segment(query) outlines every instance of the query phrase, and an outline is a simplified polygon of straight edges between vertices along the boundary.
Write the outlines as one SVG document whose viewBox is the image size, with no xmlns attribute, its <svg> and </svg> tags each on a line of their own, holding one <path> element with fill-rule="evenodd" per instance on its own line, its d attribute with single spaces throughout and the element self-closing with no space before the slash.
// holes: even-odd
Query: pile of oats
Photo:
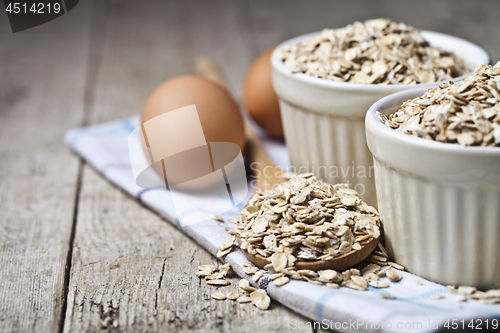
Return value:
<svg viewBox="0 0 500 333">
<path fill-rule="evenodd" d="M 247 303 L 251 302 L 253 305 L 262 310 L 268 310 L 271 301 L 265 290 L 255 288 L 250 285 L 249 281 L 245 279 L 241 279 L 239 282 L 239 292 L 235 291 L 230 291 L 225 294 L 221 292 L 215 292 L 211 294 L 211 298 L 218 300 L 231 300 L 240 303 Z M 200 278 L 205 278 L 208 284 L 217 287 L 226 286 L 230 284 L 230 281 L 224 279 L 227 275 L 231 267 L 229 263 L 220 266 L 216 265 L 200 265 L 195 275 Z"/>
<path fill-rule="evenodd" d="M 500 304 L 500 289 L 495 289 L 484 291 L 478 291 L 475 287 L 467 286 L 459 286 L 458 288 L 454 286 L 448 286 L 449 293 L 453 294 L 458 296 L 457 300 L 460 302 L 464 302 L 470 300 L 476 300 L 485 305 Z M 431 295 L 430 298 L 434 300 L 439 300 L 444 299 L 447 297 L 443 294 Z"/>
<path fill-rule="evenodd" d="M 280 56 L 285 65 L 294 73 L 303 73 L 317 77 L 335 81 L 350 82 L 366 84 L 404 84 L 427 83 L 449 80 L 462 75 L 473 70 L 462 59 L 452 53 L 430 45 L 423 37 L 419 31 L 402 23 L 398 23 L 385 19 L 374 19 L 363 22 L 357 22 L 340 29 L 325 29 L 319 36 L 305 40 L 300 43 L 280 49 Z"/>
<path fill-rule="evenodd" d="M 219 286 L 226 286 L 231 283 L 225 279 L 230 269 L 230 264 L 225 264 L 220 266 L 216 265 L 203 265 L 199 266 L 198 271 L 195 275 L 206 280 L 208 285 Z"/>
<path fill-rule="evenodd" d="M 298 175 L 279 185 L 273 190 L 255 194 L 250 201 L 246 208 L 242 210 L 237 218 L 229 221 L 237 224 L 234 230 L 241 240 L 241 249 L 253 255 L 259 254 L 274 265 L 280 265 L 275 267 L 279 271 L 287 267 L 293 267 L 296 261 L 307 261 L 328 260 L 355 250 L 360 250 L 363 245 L 380 236 L 379 223 L 379 215 L 375 208 L 368 205 L 359 198 L 357 192 L 349 188 L 344 184 L 332 185 L 324 183 L 310 173 Z"/>
<path fill-rule="evenodd" d="M 220 258 L 224 257 L 231 252 L 236 238 L 235 236 L 232 236 L 221 244 L 218 251 L 216 255 L 219 259 Z"/>
<path fill-rule="evenodd" d="M 453 286 L 448 286 L 448 287 L 450 293 L 459 295 L 458 301 L 462 302 L 466 301 L 470 299 L 477 300 L 483 304 L 500 304 L 500 289 L 496 289 L 485 291 L 485 292 L 477 290 L 475 287 L 465 286 L 461 286 L 457 288 Z M 442 299 L 445 295 L 440 295 Z"/>
<path fill-rule="evenodd" d="M 389 282 L 380 280 L 380 278 L 387 277 L 390 282 L 399 282 L 403 277 L 394 270 L 404 270 L 403 266 L 389 261 L 386 251 L 383 246 L 379 243 L 371 256 L 371 263 L 360 270 L 353 268 L 340 272 L 330 269 L 315 271 L 304 269 L 298 270 L 294 267 L 287 267 L 282 252 L 276 252 L 271 258 L 271 263 L 264 267 L 265 270 L 260 270 L 251 263 L 247 262 L 243 264 L 245 273 L 252 275 L 252 279 L 256 282 L 266 273 L 275 286 L 279 287 L 289 283 L 291 279 L 307 281 L 312 284 L 320 285 L 324 285 L 330 288 L 336 289 L 340 287 L 347 287 L 355 290 L 364 291 L 370 286 L 376 288 L 386 288 L 390 286 Z M 380 296 L 387 298 L 385 293 Z"/>
<path fill-rule="evenodd" d="M 436 88 L 430 89 L 420 97 L 405 102 L 398 111 L 387 117 L 379 111 L 377 114 L 380 120 L 388 126 L 400 132 L 435 141 L 450 143 L 457 143 L 463 146 L 481 146 L 500 147 L 500 61 L 494 66 L 480 66 L 475 70 L 475 74 L 460 82 L 443 84 Z"/>
</svg>

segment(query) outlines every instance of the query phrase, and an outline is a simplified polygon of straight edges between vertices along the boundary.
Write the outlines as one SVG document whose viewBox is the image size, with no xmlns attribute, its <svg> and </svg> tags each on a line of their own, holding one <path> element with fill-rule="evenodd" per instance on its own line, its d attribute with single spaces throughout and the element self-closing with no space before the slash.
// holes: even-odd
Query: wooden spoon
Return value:
<svg viewBox="0 0 500 333">
<path fill-rule="evenodd" d="M 249 160 L 254 163 L 252 167 L 256 172 L 257 176 L 255 186 L 256 190 L 264 191 L 270 189 L 274 186 L 282 183 L 287 180 L 278 176 L 284 171 L 273 162 L 265 150 L 258 136 L 253 130 L 247 119 L 245 119 L 245 134 L 247 141 L 246 149 Z M 362 246 L 361 250 L 353 250 L 345 254 L 329 260 L 305 261 L 296 261 L 294 265 L 297 269 L 307 269 L 315 271 L 327 269 L 332 269 L 338 271 L 342 271 L 351 267 L 368 257 L 378 244 L 379 238 L 370 241 Z M 195 64 L 195 70 L 197 74 L 206 78 L 222 86 L 227 89 L 225 81 L 214 63 L 208 58 L 204 56 L 196 57 Z M 248 259 L 257 266 L 261 268 L 270 263 L 270 258 L 266 258 L 258 254 L 254 255 L 242 250 Z M 241 240 L 238 235 L 238 242 L 241 246 Z"/>
</svg>

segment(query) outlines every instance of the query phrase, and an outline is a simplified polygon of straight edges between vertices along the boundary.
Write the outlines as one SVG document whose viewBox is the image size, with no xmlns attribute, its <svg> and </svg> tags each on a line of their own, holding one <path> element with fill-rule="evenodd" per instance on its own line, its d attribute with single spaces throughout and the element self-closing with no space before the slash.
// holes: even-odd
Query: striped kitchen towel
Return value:
<svg viewBox="0 0 500 333">
<path fill-rule="evenodd" d="M 449 294 L 446 287 L 432 282 L 406 272 L 402 272 L 403 278 L 399 283 L 391 283 L 389 288 L 379 289 L 369 287 L 368 291 L 357 291 L 346 288 L 333 289 L 295 280 L 281 287 L 274 286 L 265 274 L 259 281 L 259 286 L 267 289 L 269 296 L 313 321 L 313 323 L 290 322 L 290 328 L 299 328 L 308 325 L 344 332 L 376 332 L 380 331 L 395 332 L 405 331 L 412 332 L 431 332 L 443 327 L 466 328 L 474 318 L 473 326 L 480 324 L 491 329 L 500 327 L 500 305 L 485 305 L 473 300 L 458 302 L 458 296 Z M 176 211 L 169 191 L 164 188 L 144 189 L 137 186 L 130 166 L 128 143 L 129 134 L 140 124 L 137 116 L 98 125 L 70 130 L 65 137 L 66 144 L 105 177 L 170 222 L 177 225 L 182 231 L 215 256 L 221 243 L 230 237 L 223 227 L 234 227 L 226 220 L 236 216 L 240 208 L 235 207 L 221 215 L 226 222 L 222 223 L 210 219 L 211 211 L 201 207 L 195 207 L 196 214 L 206 214 L 206 219 L 201 222 L 181 227 L 178 221 L 179 216 L 193 213 L 193 207 L 185 211 Z M 277 165 L 287 169 L 289 164 L 286 146 L 275 141 L 263 139 L 266 149 Z M 230 263 L 236 274 L 253 282 L 250 276 L 244 274 L 242 264 L 248 261 L 240 250 L 236 249 L 225 257 L 224 261 Z M 444 294 L 445 299 L 433 300 L 430 296 Z M 381 298 L 381 292 L 394 299 Z"/>
</svg>

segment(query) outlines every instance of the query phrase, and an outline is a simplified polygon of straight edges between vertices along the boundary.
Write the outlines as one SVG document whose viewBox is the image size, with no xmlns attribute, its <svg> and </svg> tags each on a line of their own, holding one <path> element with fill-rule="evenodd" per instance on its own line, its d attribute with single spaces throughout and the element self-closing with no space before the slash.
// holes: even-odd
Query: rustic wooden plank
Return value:
<svg viewBox="0 0 500 333">
<path fill-rule="evenodd" d="M 0 210 L 0 297 L 0 332 L 18 331 L 55 332 L 59 330 L 65 290 L 65 270 L 71 238 L 79 162 L 65 147 L 62 139 L 66 129 L 81 125 L 84 108 L 84 91 L 90 35 L 90 5 L 82 3 L 70 13 L 39 27 L 13 34 L 3 11 L 0 21 Z"/>
<path fill-rule="evenodd" d="M 217 288 L 208 286 L 194 275 L 200 264 L 217 263 L 212 256 L 175 228 L 164 221 L 155 214 L 145 209 L 132 199 L 112 186 L 91 168 L 85 168 L 73 256 L 67 314 L 64 331 L 96 331 L 112 329 L 140 331 L 220 331 L 224 332 L 267 331 L 286 331 L 292 318 L 307 322 L 275 302 L 269 311 L 262 311 L 249 304 L 239 304 L 229 301 L 221 302 L 210 299 L 210 295 Z M 238 279 L 234 275 L 231 279 L 232 286 L 218 289 L 224 292 L 237 289 Z"/>
<path fill-rule="evenodd" d="M 261 311 L 249 304 L 213 301 L 209 296 L 215 289 L 198 280 L 194 275 L 199 264 L 216 262 L 212 256 L 175 228 L 141 206 L 133 199 L 119 191 L 89 167 L 85 167 L 75 236 L 66 316 L 64 331 L 97 331 L 114 329 L 140 331 L 249 331 L 286 330 L 291 319 L 306 320 L 276 302 L 268 312 Z M 241 80 L 251 59 L 245 56 L 244 45 L 230 47 L 241 36 L 237 33 L 225 35 L 221 32 L 229 28 L 237 32 L 238 16 L 243 13 L 229 1 L 208 5 L 202 2 L 176 2 L 150 1 L 146 7 L 141 2 L 110 2 L 104 32 L 106 37 L 92 100 L 90 123 L 97 123 L 138 113 L 149 93 L 162 81 L 175 75 L 192 72 L 192 64 L 196 54 L 205 53 L 226 65 L 229 81 L 235 83 Z M 231 277 L 232 290 L 237 290 L 238 277 Z"/>
</svg>

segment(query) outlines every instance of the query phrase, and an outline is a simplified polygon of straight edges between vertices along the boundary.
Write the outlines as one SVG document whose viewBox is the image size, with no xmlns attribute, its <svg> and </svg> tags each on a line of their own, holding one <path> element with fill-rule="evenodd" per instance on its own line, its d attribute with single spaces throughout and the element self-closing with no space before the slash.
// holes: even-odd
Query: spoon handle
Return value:
<svg viewBox="0 0 500 333">
<path fill-rule="evenodd" d="M 284 180 L 281 176 L 284 171 L 274 163 L 267 153 L 260 139 L 251 126 L 246 116 L 245 115 L 244 121 L 247 150 L 248 156 L 251 162 L 250 167 L 254 173 L 256 180 L 255 188 L 262 191 L 270 189 L 276 185 L 284 182 Z M 229 90 L 227 85 L 221 73 L 213 61 L 209 58 L 205 56 L 198 56 L 195 60 L 195 73 Z"/>
</svg>

